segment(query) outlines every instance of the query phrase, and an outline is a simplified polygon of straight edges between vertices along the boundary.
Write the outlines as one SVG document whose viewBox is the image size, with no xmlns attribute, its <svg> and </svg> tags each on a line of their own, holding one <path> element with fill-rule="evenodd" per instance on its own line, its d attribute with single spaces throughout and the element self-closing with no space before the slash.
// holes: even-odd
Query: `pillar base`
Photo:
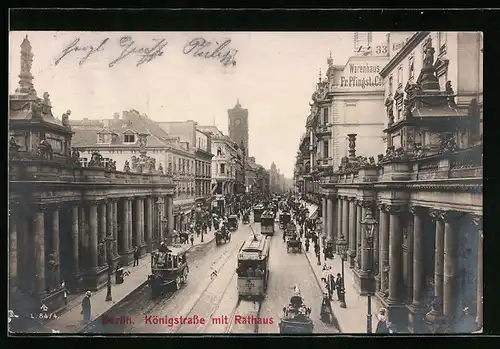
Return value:
<svg viewBox="0 0 500 349">
<path fill-rule="evenodd" d="M 427 331 L 426 325 L 424 320 L 425 314 L 426 316 L 426 311 L 419 306 L 415 305 L 416 304 L 406 305 L 408 312 L 408 328 L 409 332 L 417 334 L 426 333 Z"/>
<path fill-rule="evenodd" d="M 350 269 L 354 269 L 355 267 L 356 259 L 355 261 L 355 256 L 349 256 L 349 267 Z"/>
<path fill-rule="evenodd" d="M 360 270 L 354 269 L 353 271 L 355 283 L 354 285 L 356 289 L 361 296 L 366 296 L 371 293 L 372 295 L 375 289 L 375 284 L 373 278 L 370 278 L 370 277 L 369 273 Z"/>
<path fill-rule="evenodd" d="M 394 301 L 388 300 L 387 302 L 388 320 L 392 323 L 396 330 L 396 332 L 402 333 L 407 332 L 408 328 L 408 310 L 404 304 L 400 303 L 394 303 Z"/>
<path fill-rule="evenodd" d="M 145 242 L 143 243 L 139 246 L 140 259 L 141 258 L 146 254 L 147 250 L 147 245 Z"/>
<path fill-rule="evenodd" d="M 82 292 L 83 287 L 84 283 L 83 273 L 79 271 L 72 275 L 67 286 L 71 293 L 77 293 Z"/>
<path fill-rule="evenodd" d="M 132 250 L 128 250 L 130 251 L 125 251 L 121 253 L 120 254 L 120 261 L 122 265 L 122 266 L 126 266 L 130 265 L 133 261 L 133 255 L 134 251 Z"/>
<path fill-rule="evenodd" d="M 84 271 L 83 280 L 84 278 L 84 285 L 86 290 L 95 291 L 99 290 L 102 286 L 106 284 L 107 281 L 108 265 L 100 267 L 96 267 L 95 269 Z"/>
</svg>

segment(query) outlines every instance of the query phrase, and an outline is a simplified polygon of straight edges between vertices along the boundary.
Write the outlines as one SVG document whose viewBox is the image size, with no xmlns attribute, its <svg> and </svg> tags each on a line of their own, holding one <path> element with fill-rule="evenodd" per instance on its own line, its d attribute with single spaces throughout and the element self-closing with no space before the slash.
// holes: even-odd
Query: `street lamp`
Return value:
<svg viewBox="0 0 500 349">
<path fill-rule="evenodd" d="M 372 333 L 372 322 L 371 305 L 372 289 L 373 279 L 372 281 L 373 273 L 373 241 L 375 229 L 378 223 L 373 217 L 371 210 L 371 208 L 367 208 L 364 219 L 360 223 L 364 232 L 364 236 L 367 246 L 369 266 L 368 275 L 370 281 L 369 284 L 368 296 L 367 315 L 367 333 Z"/>
<path fill-rule="evenodd" d="M 345 295 L 345 288 L 344 267 L 344 262 L 346 261 L 347 257 L 347 242 L 342 234 L 340 238 L 337 242 L 337 244 L 342 262 L 342 282 L 340 296 L 340 307 L 342 308 L 346 308 Z"/>
<path fill-rule="evenodd" d="M 112 294 L 111 289 L 112 283 L 111 285 L 112 271 L 112 263 L 111 252 L 112 244 L 114 240 L 111 234 L 108 234 L 105 239 L 105 240 L 107 244 L 107 255 L 108 273 L 107 288 L 106 301 L 112 301 Z"/>
</svg>

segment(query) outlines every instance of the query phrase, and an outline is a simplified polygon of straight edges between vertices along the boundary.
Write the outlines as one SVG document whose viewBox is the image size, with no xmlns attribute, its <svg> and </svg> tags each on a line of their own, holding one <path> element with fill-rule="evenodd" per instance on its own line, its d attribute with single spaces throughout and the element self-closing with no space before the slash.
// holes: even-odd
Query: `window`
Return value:
<svg viewBox="0 0 500 349">
<path fill-rule="evenodd" d="M 412 56 L 411 58 L 410 56 L 409 63 L 409 77 L 410 79 L 414 78 L 414 56 Z"/>
<path fill-rule="evenodd" d="M 135 135 L 126 134 L 125 136 L 124 134 L 124 143 L 135 143 Z"/>
<path fill-rule="evenodd" d="M 397 81 L 398 87 L 401 83 L 402 85 L 403 75 L 403 69 L 401 65 L 398 69 L 397 74 Z"/>
<path fill-rule="evenodd" d="M 323 142 L 323 157 L 324 159 L 329 157 L 329 144 L 328 140 L 325 139 Z"/>
<path fill-rule="evenodd" d="M 80 162 L 82 167 L 87 167 L 88 165 L 88 158 L 80 158 Z"/>
<path fill-rule="evenodd" d="M 330 122 L 329 121 L 328 108 L 324 108 L 323 111 L 323 124 L 326 125 Z"/>
<path fill-rule="evenodd" d="M 220 172 L 221 174 L 225 174 L 225 164 L 220 164 Z"/>
<path fill-rule="evenodd" d="M 97 143 L 100 144 L 106 143 L 105 140 L 105 138 L 103 134 L 98 134 L 97 137 Z"/>
<path fill-rule="evenodd" d="M 445 32 L 439 32 L 437 33 L 438 39 L 438 56 L 442 55 L 446 53 L 446 49 L 447 33 Z"/>
<path fill-rule="evenodd" d="M 389 78 L 388 85 L 388 92 L 389 94 L 393 94 L 393 77 L 392 74 Z"/>
<path fill-rule="evenodd" d="M 103 164 L 105 168 L 108 164 L 110 164 L 110 163 L 112 159 L 108 158 L 103 158 Z"/>
</svg>

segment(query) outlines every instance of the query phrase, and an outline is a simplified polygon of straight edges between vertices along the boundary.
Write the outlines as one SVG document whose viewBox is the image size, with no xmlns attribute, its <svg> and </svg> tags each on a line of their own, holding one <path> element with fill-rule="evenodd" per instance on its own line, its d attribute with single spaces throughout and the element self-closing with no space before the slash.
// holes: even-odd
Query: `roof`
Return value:
<svg viewBox="0 0 500 349">
<path fill-rule="evenodd" d="M 172 141 L 174 138 L 170 136 L 154 121 L 134 110 L 124 111 L 121 118 L 110 120 L 110 126 L 105 128 L 106 132 L 112 132 L 120 136 L 127 131 L 131 131 L 137 134 L 148 135 L 146 147 L 159 147 L 172 146 Z M 114 147 L 120 146 L 133 147 L 138 147 L 138 144 L 123 144 L 121 142 L 110 144 L 97 144 L 97 134 L 103 131 L 103 122 L 96 120 L 75 120 L 76 122 L 72 121 L 71 124 L 75 133 L 72 140 L 72 144 L 77 147 L 103 146 Z M 92 126 L 90 127 L 80 128 L 79 125 L 84 126 Z"/>
</svg>

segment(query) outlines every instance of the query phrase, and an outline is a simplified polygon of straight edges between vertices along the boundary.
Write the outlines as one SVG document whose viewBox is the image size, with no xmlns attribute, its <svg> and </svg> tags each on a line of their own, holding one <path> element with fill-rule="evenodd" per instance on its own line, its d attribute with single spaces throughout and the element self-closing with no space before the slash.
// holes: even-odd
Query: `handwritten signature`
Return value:
<svg viewBox="0 0 500 349">
<path fill-rule="evenodd" d="M 139 66 L 144 63 L 147 63 L 159 56 L 162 56 L 164 52 L 161 50 L 169 43 L 164 39 L 152 39 L 157 43 L 152 47 L 137 47 L 131 36 L 125 36 L 120 39 L 120 45 L 123 49 L 118 58 L 109 63 L 109 67 L 113 67 L 117 63 L 126 57 L 132 54 L 139 55 L 141 57 L 135 66 Z"/>
<path fill-rule="evenodd" d="M 97 52 L 103 51 L 104 47 L 109 40 L 109 38 L 104 39 L 101 43 L 96 46 L 92 45 L 78 46 L 80 39 L 79 37 L 72 42 L 63 50 L 61 54 L 55 61 L 55 65 L 59 64 L 61 60 L 71 53 L 74 52 L 85 52 L 87 53 L 84 57 L 80 59 L 79 64 L 80 65 L 84 64 L 91 55 Z"/>
<path fill-rule="evenodd" d="M 232 40 L 228 39 L 221 43 L 208 41 L 205 39 L 200 37 L 192 40 L 184 46 L 183 53 L 187 55 L 190 54 L 195 57 L 200 57 L 208 59 L 217 59 L 223 66 L 236 65 L 235 57 L 238 51 L 238 50 L 229 47 Z"/>
</svg>

